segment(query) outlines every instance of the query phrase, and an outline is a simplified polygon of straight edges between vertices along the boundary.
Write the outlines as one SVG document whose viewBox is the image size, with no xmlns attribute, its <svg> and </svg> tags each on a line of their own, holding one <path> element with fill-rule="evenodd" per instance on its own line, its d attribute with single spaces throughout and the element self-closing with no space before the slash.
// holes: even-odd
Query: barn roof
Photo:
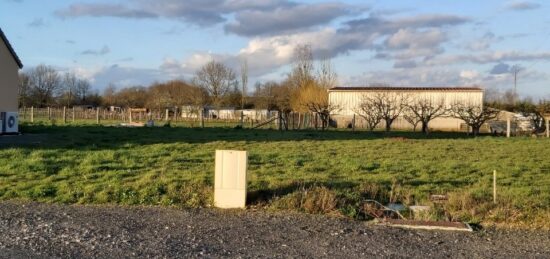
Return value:
<svg viewBox="0 0 550 259">
<path fill-rule="evenodd" d="M 457 92 L 464 91 L 483 91 L 483 89 L 479 87 L 335 87 L 328 90 L 331 91 L 453 91 Z"/>
<path fill-rule="evenodd" d="M 0 27 L 0 37 L 10 52 L 13 58 L 16 62 L 18 66 L 20 69 L 23 68 L 23 65 L 21 61 L 14 50 L 4 33 Z"/>
</svg>

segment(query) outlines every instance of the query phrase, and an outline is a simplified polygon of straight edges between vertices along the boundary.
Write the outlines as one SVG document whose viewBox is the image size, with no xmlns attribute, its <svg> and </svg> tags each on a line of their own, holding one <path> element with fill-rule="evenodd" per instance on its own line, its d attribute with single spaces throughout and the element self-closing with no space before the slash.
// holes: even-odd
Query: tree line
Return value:
<svg viewBox="0 0 550 259">
<path fill-rule="evenodd" d="M 126 108 L 144 108 L 160 110 L 185 106 L 192 108 L 195 112 L 207 106 L 217 109 L 224 107 L 232 107 L 264 109 L 278 112 L 280 128 L 288 131 L 292 113 L 314 113 L 324 131 L 331 123 L 330 115 L 341 108 L 330 103 L 327 90 L 337 85 L 337 77 L 330 60 L 321 58 L 319 62 L 315 62 L 310 44 L 295 47 L 290 73 L 280 82 L 272 81 L 256 84 L 253 93 L 249 94 L 246 88 L 248 81 L 248 63 L 243 59 L 238 72 L 220 62 L 213 60 L 198 69 L 191 80 L 175 80 L 143 86 L 135 86 L 119 88 L 109 84 L 102 92 L 92 91 L 90 82 L 71 72 L 62 73 L 50 66 L 40 65 L 19 75 L 19 98 L 21 107 L 45 107 L 85 105 L 98 106 L 114 106 Z M 544 129 L 544 114 L 550 112 L 550 102 L 544 101 L 536 103 L 528 99 L 521 100 L 509 92 L 501 93 L 492 92 L 485 102 L 485 110 L 481 106 L 457 103 L 447 107 L 443 100 L 420 98 L 411 101 L 411 96 L 380 93 L 363 97 L 361 104 L 354 112 L 364 120 L 371 131 L 383 121 L 386 131 L 390 131 L 395 120 L 400 116 L 413 125 L 415 131 L 419 124 L 422 132 L 429 133 L 429 123 L 438 117 L 449 116 L 459 118 L 472 128 L 472 133 L 477 134 L 481 126 L 487 121 L 495 118 L 501 109 L 521 113 L 532 119 L 538 130 Z"/>
</svg>

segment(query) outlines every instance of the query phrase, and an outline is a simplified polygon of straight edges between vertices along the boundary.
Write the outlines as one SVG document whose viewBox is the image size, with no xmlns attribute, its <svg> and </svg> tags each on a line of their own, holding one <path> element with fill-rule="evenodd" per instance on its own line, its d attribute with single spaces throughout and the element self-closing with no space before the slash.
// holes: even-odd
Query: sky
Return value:
<svg viewBox="0 0 550 259">
<path fill-rule="evenodd" d="M 316 59 L 331 59 L 340 86 L 366 86 L 376 84 L 399 86 L 476 86 L 503 91 L 514 88 L 513 71 L 517 70 L 517 90 L 520 95 L 536 98 L 550 98 L 550 18 L 547 14 L 550 10 L 548 1 L 445 0 L 327 1 L 273 0 L 74 0 L 0 0 L 0 25 L 27 69 L 43 64 L 50 65 L 63 72 L 69 71 L 89 80 L 95 89 L 100 91 L 110 84 L 120 87 L 143 85 L 175 79 L 190 80 L 200 67 L 211 60 L 221 61 L 238 72 L 242 60 L 248 61 L 251 87 L 257 82 L 281 80 L 288 74 L 294 48 L 299 45 L 310 44 Z"/>
</svg>

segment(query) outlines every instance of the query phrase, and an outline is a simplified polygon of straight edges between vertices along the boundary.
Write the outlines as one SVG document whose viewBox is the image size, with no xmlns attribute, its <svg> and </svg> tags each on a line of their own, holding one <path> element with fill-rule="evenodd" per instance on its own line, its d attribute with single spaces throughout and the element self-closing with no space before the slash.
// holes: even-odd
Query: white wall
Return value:
<svg viewBox="0 0 550 259">
<path fill-rule="evenodd" d="M 437 102 L 442 101 L 448 107 L 455 103 L 460 103 L 468 105 L 479 105 L 481 108 L 483 104 L 483 91 L 474 89 L 454 90 L 400 90 L 329 90 L 329 102 L 333 105 L 337 105 L 340 109 L 332 113 L 332 117 L 337 121 L 338 127 L 344 127 L 351 122 L 354 114 L 357 114 L 360 105 L 366 96 L 371 96 L 382 93 L 393 95 L 405 95 L 409 102 L 428 99 Z M 440 130 L 460 130 L 460 125 L 464 122 L 458 119 L 446 116 L 434 119 L 430 124 L 430 128 Z M 393 128 L 402 129 L 409 129 L 413 126 L 400 116 L 392 125 Z M 361 120 L 359 116 L 356 116 L 356 126 L 361 126 Z M 383 126 L 382 122 L 379 126 Z"/>
</svg>

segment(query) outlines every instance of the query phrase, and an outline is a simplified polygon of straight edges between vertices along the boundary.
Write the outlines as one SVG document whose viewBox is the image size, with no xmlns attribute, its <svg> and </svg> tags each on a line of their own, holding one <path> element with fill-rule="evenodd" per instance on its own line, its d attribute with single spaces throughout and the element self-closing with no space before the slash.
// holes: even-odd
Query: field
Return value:
<svg viewBox="0 0 550 259">
<path fill-rule="evenodd" d="M 24 137 L 0 137 L 0 200 L 35 200 L 44 202 L 94 204 L 132 204 L 195 207 L 211 206 L 215 149 L 249 150 L 249 205 L 256 208 L 279 210 L 294 210 L 312 213 L 325 213 L 361 219 L 366 217 L 363 199 L 375 199 L 382 202 L 402 202 L 408 204 L 432 205 L 428 198 L 430 194 L 447 194 L 450 200 L 423 217 L 442 220 L 460 220 L 487 225 L 495 224 L 503 227 L 550 228 L 550 140 L 543 138 L 507 138 L 487 136 L 473 138 L 461 133 L 433 133 L 428 136 L 413 132 L 375 133 L 340 131 L 298 131 L 284 132 L 262 129 L 164 127 L 146 128 L 123 128 L 89 125 L 57 126 L 43 123 L 23 124 Z M 498 171 L 497 203 L 493 205 L 492 186 L 493 169 Z"/>
</svg>

